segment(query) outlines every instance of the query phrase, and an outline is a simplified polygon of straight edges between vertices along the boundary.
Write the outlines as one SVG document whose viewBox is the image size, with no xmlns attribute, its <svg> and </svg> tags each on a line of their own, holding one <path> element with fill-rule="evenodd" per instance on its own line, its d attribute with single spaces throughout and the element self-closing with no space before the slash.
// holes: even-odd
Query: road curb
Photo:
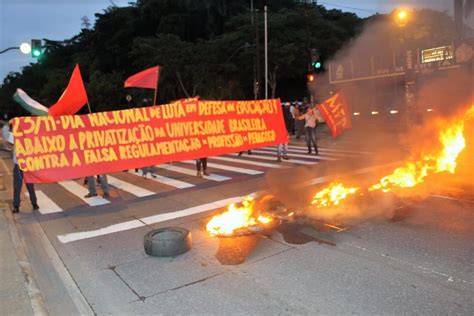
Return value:
<svg viewBox="0 0 474 316">
<path fill-rule="evenodd" d="M 49 315 L 47 308 L 35 278 L 33 270 L 29 261 L 25 245 L 16 225 L 16 223 L 10 211 L 8 211 L 8 204 L 1 202 L 0 205 L 0 211 L 2 212 L 8 223 L 9 234 L 16 254 L 21 272 L 24 277 L 25 286 L 28 294 L 33 312 L 36 315 Z"/>
</svg>

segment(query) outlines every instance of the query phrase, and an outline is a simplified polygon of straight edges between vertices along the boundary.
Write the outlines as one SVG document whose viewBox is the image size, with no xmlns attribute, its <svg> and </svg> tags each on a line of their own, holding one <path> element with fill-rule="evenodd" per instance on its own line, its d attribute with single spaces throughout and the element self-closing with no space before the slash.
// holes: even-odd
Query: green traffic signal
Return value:
<svg viewBox="0 0 474 316">
<path fill-rule="evenodd" d="M 31 55 L 33 58 L 37 58 L 41 57 L 42 53 L 41 40 L 36 39 L 32 39 L 31 42 Z"/>
<path fill-rule="evenodd" d="M 311 63 L 313 64 L 311 64 L 314 69 L 318 69 L 318 70 L 322 68 L 322 63 L 318 61 L 314 62 Z"/>
</svg>

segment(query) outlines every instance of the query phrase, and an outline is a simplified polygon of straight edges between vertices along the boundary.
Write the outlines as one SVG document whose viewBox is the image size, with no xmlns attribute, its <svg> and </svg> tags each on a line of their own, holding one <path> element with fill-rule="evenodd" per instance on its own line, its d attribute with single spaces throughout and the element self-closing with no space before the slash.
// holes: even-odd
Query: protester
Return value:
<svg viewBox="0 0 474 316">
<path fill-rule="evenodd" d="M 207 157 L 205 158 L 201 158 L 196 160 L 197 176 L 199 177 L 203 177 L 203 173 L 206 177 L 207 176 L 211 175 L 207 172 Z"/>
<path fill-rule="evenodd" d="M 293 135 L 295 134 L 295 124 L 296 120 L 295 113 L 295 104 L 293 101 L 290 105 L 290 109 L 289 109 L 291 114 L 292 120 L 290 134 Z"/>
<path fill-rule="evenodd" d="M 20 169 L 17 161 L 15 148 L 13 146 L 13 155 L 12 157 L 14 165 L 13 170 L 13 188 L 14 192 L 13 201 L 13 206 L 12 213 L 18 213 L 21 201 L 20 194 L 21 196 L 22 185 L 24 180 L 23 173 Z M 38 210 L 39 208 L 35 191 L 33 183 L 25 183 L 29 194 L 30 201 L 32 205 L 33 210 Z M 5 124 L 2 129 L 2 135 L 4 140 L 13 145 L 14 144 L 14 140 L 9 124 Z"/>
<path fill-rule="evenodd" d="M 306 141 L 308 149 L 308 154 L 312 154 L 312 146 L 314 146 L 315 152 L 317 156 L 319 154 L 318 149 L 316 141 L 316 127 L 317 123 L 316 106 L 312 105 L 310 109 L 306 112 L 306 114 L 300 116 L 299 119 L 301 120 L 305 119 L 305 125 Z"/>
<path fill-rule="evenodd" d="M 287 132 L 287 138 L 286 142 L 278 145 L 277 148 L 277 162 L 281 162 L 282 160 L 282 158 L 286 160 L 287 160 L 291 159 L 288 156 L 288 142 L 289 136 Z"/>
<path fill-rule="evenodd" d="M 303 134 L 305 130 L 305 122 L 301 120 L 297 119 L 295 122 L 296 134 L 296 139 L 299 140 Z M 295 110 L 295 115 L 297 118 L 305 114 L 308 108 L 306 103 L 308 99 L 304 98 L 304 102 L 303 103 L 299 102 L 298 105 Z"/>
<path fill-rule="evenodd" d="M 156 172 L 157 170 L 155 166 L 148 166 L 150 167 L 146 167 L 142 168 L 142 177 L 145 179 L 147 179 L 147 175 L 149 172 L 152 178 L 156 178 L 157 177 Z"/>
<path fill-rule="evenodd" d="M 89 198 L 97 196 L 96 185 L 95 177 L 93 176 L 89 176 L 87 177 L 88 187 L 89 193 L 84 196 L 85 198 Z M 110 198 L 108 182 L 107 176 L 105 175 L 100 175 L 100 184 L 103 191 L 103 197 L 106 198 Z"/>
<path fill-rule="evenodd" d="M 248 149 L 247 154 L 250 155 L 252 154 L 250 149 L 249 151 Z M 240 151 L 238 155 L 241 156 L 244 152 L 245 151 L 241 151 L 241 153 Z"/>
</svg>

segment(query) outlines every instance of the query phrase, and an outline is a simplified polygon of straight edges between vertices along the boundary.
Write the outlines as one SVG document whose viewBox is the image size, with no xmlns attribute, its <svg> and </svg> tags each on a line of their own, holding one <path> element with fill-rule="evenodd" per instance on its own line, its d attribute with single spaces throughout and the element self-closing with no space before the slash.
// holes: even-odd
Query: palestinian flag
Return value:
<svg viewBox="0 0 474 316">
<path fill-rule="evenodd" d="M 49 115 L 49 113 L 48 108 L 33 99 L 29 96 L 21 89 L 17 89 L 14 95 L 13 94 L 13 99 L 18 103 L 26 110 L 30 113 L 34 115 L 41 116 L 45 116 Z"/>
</svg>

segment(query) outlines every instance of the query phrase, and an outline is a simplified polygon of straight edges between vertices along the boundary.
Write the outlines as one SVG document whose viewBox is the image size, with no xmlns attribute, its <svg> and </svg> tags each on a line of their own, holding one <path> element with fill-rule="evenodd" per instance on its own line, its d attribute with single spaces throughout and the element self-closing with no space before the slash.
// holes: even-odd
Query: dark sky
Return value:
<svg viewBox="0 0 474 316">
<path fill-rule="evenodd" d="M 94 13 L 101 12 L 110 5 L 125 6 L 130 2 L 135 2 L 135 0 L 6 0 L 0 0 L 0 50 L 14 46 L 18 46 L 23 42 L 29 42 L 31 38 L 58 40 L 68 39 L 80 32 L 82 16 L 87 16 L 93 26 L 95 20 Z M 442 11 L 452 11 L 453 0 L 346 0 L 326 0 L 317 2 L 329 8 L 334 8 L 353 12 L 362 17 L 369 16 L 376 13 L 388 13 L 396 7 L 403 5 L 413 8 L 427 7 Z M 20 71 L 21 67 L 36 61 L 28 55 L 24 55 L 18 50 L 12 50 L 0 55 L 0 84 L 9 71 Z"/>
</svg>

